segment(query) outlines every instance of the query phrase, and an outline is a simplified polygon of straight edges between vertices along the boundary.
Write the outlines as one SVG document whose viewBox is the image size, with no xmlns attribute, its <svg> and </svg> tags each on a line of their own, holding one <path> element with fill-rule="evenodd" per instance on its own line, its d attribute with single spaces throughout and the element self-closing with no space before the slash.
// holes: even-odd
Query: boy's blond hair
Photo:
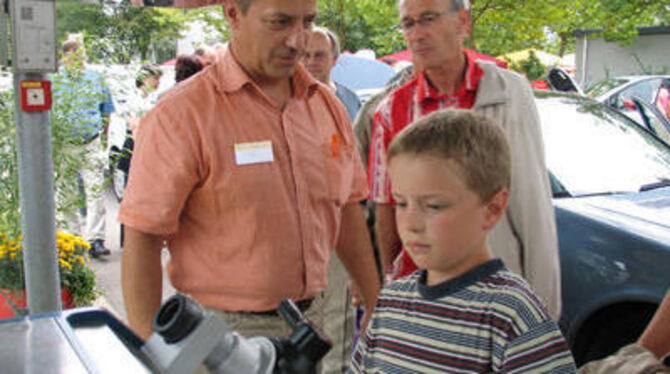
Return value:
<svg viewBox="0 0 670 374">
<path fill-rule="evenodd" d="M 497 192 L 503 188 L 509 188 L 511 177 L 511 160 L 509 146 L 505 132 L 499 124 L 492 119 L 468 110 L 450 109 L 435 112 L 414 122 L 401 131 L 392 141 L 388 151 L 388 162 L 398 155 L 408 154 L 415 156 L 432 156 L 452 161 L 459 166 L 468 187 L 478 195 L 482 201 L 487 201 Z"/>
</svg>

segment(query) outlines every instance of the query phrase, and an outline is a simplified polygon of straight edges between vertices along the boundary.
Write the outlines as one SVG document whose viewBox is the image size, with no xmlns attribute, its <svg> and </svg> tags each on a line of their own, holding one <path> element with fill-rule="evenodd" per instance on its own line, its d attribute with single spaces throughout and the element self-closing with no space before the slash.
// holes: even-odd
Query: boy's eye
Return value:
<svg viewBox="0 0 670 374">
<path fill-rule="evenodd" d="M 398 209 L 403 209 L 407 207 L 407 203 L 405 202 L 400 201 L 396 201 L 395 206 Z"/>
<path fill-rule="evenodd" d="M 440 211 L 445 208 L 445 205 L 443 204 L 426 204 L 426 206 L 427 210 L 434 211 Z"/>
</svg>

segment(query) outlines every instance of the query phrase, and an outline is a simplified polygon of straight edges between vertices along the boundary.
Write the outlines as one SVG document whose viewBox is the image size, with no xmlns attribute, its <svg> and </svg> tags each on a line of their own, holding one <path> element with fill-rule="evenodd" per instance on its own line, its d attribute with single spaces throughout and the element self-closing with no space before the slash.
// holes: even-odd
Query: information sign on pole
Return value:
<svg viewBox="0 0 670 374">
<path fill-rule="evenodd" d="M 12 17 L 13 61 L 14 71 L 18 73 L 37 72 L 53 72 L 57 71 L 55 13 L 55 0 L 10 0 L 11 4 L 10 16 Z"/>
</svg>

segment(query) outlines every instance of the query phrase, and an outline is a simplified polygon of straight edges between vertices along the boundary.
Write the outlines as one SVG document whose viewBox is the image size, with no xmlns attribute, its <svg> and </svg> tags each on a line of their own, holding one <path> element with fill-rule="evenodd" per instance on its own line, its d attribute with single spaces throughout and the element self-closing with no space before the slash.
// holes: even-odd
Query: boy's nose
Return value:
<svg viewBox="0 0 670 374">
<path fill-rule="evenodd" d="M 416 233 L 422 231 L 424 226 L 423 221 L 420 216 L 419 212 L 415 210 L 408 210 L 398 215 L 398 227 L 408 231 Z"/>
</svg>

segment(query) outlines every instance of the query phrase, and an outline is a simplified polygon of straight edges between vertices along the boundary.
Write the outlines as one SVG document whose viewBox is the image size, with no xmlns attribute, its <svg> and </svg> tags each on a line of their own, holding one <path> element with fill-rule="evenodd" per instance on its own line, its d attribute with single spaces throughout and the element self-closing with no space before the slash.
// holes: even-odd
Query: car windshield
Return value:
<svg viewBox="0 0 670 374">
<path fill-rule="evenodd" d="M 547 165 L 551 173 L 553 190 L 556 196 L 564 195 L 579 196 L 640 191 L 642 187 L 656 184 L 670 179 L 670 149 L 656 138 L 627 118 L 597 102 L 573 96 L 539 93 L 536 100 L 541 119 Z"/>
<path fill-rule="evenodd" d="M 614 88 L 622 85 L 628 82 L 628 79 L 619 78 L 614 79 L 609 79 L 598 82 L 588 87 L 586 91 L 586 94 L 588 97 L 595 98 L 605 93 Z"/>
</svg>

